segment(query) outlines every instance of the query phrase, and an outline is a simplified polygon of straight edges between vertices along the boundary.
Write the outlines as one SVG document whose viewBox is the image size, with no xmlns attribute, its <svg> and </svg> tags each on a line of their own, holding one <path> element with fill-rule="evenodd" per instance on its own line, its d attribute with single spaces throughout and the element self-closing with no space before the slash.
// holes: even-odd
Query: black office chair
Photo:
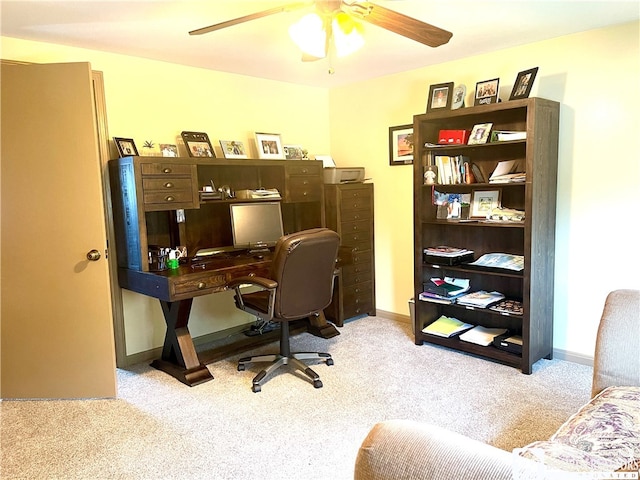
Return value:
<svg viewBox="0 0 640 480">
<path fill-rule="evenodd" d="M 258 393 L 268 376 L 280 366 L 290 364 L 307 375 L 312 381 L 315 388 L 322 388 L 322 383 L 318 375 L 301 360 L 322 360 L 328 365 L 334 364 L 331 355 L 327 353 L 291 353 L 289 339 L 289 322 L 316 315 L 330 304 L 332 297 L 334 272 L 340 239 L 338 233 L 325 228 L 316 228 L 295 233 L 281 237 L 276 245 L 271 265 L 269 278 L 246 276 L 234 279 L 228 283 L 226 287 L 235 289 L 235 301 L 238 308 L 266 321 L 280 322 L 280 354 L 241 358 L 238 364 L 238 371 L 244 371 L 247 363 L 271 362 L 253 380 L 252 390 Z M 263 290 L 242 294 L 241 287 L 245 285 L 258 286 Z"/>
</svg>

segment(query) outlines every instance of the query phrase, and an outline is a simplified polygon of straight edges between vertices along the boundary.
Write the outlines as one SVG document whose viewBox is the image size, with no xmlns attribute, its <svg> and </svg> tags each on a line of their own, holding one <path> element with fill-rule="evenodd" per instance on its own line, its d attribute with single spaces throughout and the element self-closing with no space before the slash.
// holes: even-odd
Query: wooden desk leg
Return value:
<svg viewBox="0 0 640 480">
<path fill-rule="evenodd" d="M 327 322 L 324 312 L 321 311 L 317 316 L 313 316 L 309 317 L 309 322 L 310 324 L 308 329 L 309 333 L 319 337 L 326 338 L 330 338 L 339 335 L 340 333 L 334 325 Z"/>
<path fill-rule="evenodd" d="M 187 299 L 174 302 L 160 301 L 167 326 L 163 350 L 161 358 L 151 363 L 152 366 L 171 375 L 187 385 L 192 386 L 214 379 L 207 367 L 198 358 L 192 338 L 187 327 L 193 299 Z"/>
</svg>

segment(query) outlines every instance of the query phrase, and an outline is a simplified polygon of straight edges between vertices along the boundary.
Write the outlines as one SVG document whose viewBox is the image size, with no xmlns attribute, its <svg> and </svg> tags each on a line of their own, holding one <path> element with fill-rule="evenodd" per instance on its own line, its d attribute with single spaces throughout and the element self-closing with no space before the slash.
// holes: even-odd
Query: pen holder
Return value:
<svg viewBox="0 0 640 480">
<path fill-rule="evenodd" d="M 162 248 L 155 249 L 150 247 L 148 260 L 149 264 L 149 271 L 162 271 L 167 269 L 168 256 Z"/>
</svg>

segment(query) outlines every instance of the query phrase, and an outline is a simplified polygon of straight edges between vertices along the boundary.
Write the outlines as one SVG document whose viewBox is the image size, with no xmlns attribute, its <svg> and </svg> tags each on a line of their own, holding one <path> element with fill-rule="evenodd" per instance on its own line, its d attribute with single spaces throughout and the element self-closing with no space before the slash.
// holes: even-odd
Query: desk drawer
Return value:
<svg viewBox="0 0 640 480">
<path fill-rule="evenodd" d="M 178 190 L 156 191 L 145 191 L 143 193 L 143 199 L 145 206 L 153 205 L 155 206 L 159 205 L 167 209 L 181 208 L 176 205 L 184 203 L 193 204 L 194 198 L 192 190 Z"/>
<path fill-rule="evenodd" d="M 318 182 L 318 178 L 311 176 L 299 176 L 295 177 L 290 177 L 288 181 L 288 195 L 286 199 L 291 202 L 320 201 L 322 197 L 322 184 Z"/>
<path fill-rule="evenodd" d="M 201 292 L 201 294 L 212 293 L 212 290 L 223 290 L 226 283 L 226 275 L 222 274 L 218 275 L 214 275 L 209 274 L 195 277 L 191 275 L 189 279 L 177 281 L 171 285 L 171 294 L 177 296 L 181 296 L 186 294 L 190 294 L 186 298 L 196 292 Z"/>
<path fill-rule="evenodd" d="M 323 183 L 322 173 L 320 165 L 315 166 L 307 165 L 286 165 L 286 171 L 287 175 L 291 176 L 300 175 L 306 175 L 313 176 L 317 182 Z"/>
<path fill-rule="evenodd" d="M 195 172 L 195 165 L 191 164 L 178 164 L 167 162 L 159 162 L 157 163 L 141 163 L 141 169 L 142 175 L 179 175 L 192 176 Z"/>
<path fill-rule="evenodd" d="M 171 177 L 159 178 L 155 177 L 151 178 L 147 177 L 143 177 L 143 190 L 146 192 L 154 190 L 160 190 L 164 191 L 173 190 L 191 190 L 193 185 L 191 178 L 177 177 Z"/>
<path fill-rule="evenodd" d="M 341 233 L 346 237 L 351 237 L 357 233 L 362 235 L 362 239 L 367 238 L 371 238 L 370 224 L 370 220 L 360 220 L 349 222 L 341 222 Z"/>
</svg>

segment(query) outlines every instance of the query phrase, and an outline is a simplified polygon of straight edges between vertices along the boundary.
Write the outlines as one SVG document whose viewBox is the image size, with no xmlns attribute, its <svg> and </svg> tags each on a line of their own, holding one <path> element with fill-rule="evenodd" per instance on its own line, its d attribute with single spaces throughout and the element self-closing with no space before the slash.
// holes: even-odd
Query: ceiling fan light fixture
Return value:
<svg viewBox="0 0 640 480">
<path fill-rule="evenodd" d="M 311 13 L 301 18 L 298 22 L 294 23 L 289 29 L 289 34 L 293 41 L 302 52 L 317 58 L 324 58 L 326 55 L 326 47 L 327 33 L 324 27 L 323 21 L 321 17 L 315 13 Z"/>
<path fill-rule="evenodd" d="M 361 24 L 353 20 L 353 18 L 344 12 L 339 12 L 334 17 L 332 23 L 332 30 L 334 43 L 338 57 L 343 57 L 355 52 L 364 46 L 364 39 L 362 35 L 364 30 Z"/>
</svg>

